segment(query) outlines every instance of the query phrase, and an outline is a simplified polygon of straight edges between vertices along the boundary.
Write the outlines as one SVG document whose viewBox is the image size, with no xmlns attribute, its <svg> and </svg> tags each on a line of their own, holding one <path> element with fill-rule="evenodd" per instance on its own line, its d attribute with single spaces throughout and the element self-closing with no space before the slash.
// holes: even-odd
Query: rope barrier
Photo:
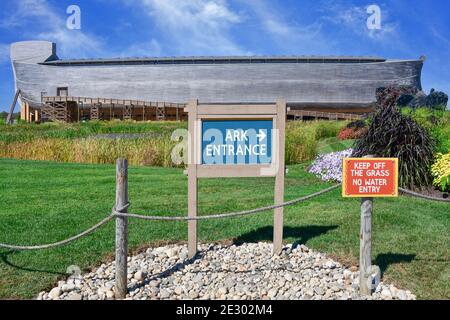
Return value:
<svg viewBox="0 0 450 320">
<path fill-rule="evenodd" d="M 145 220 L 172 220 L 170 221 L 179 220 L 185 221 L 192 220 L 196 220 L 215 219 L 248 215 L 270 210 L 298 203 L 312 198 L 324 194 L 337 188 L 341 185 L 338 184 L 312 194 L 292 200 L 278 204 L 243 211 L 209 215 L 192 217 L 184 216 L 151 216 L 129 213 L 123 213 L 118 210 L 113 209 L 113 215 L 123 217 L 127 217 L 140 219 Z"/>
<path fill-rule="evenodd" d="M 88 235 L 107 223 L 116 216 L 134 218 L 145 220 L 161 220 L 172 221 L 176 220 L 181 221 L 215 219 L 240 216 L 248 215 L 270 210 L 295 204 L 315 197 L 327 193 L 337 188 L 342 184 L 337 184 L 335 185 L 312 194 L 278 204 L 242 211 L 193 217 L 181 216 L 150 216 L 138 214 L 120 212 L 130 207 L 130 202 L 118 209 L 114 207 L 111 214 L 90 228 L 72 237 L 53 243 L 41 245 L 29 246 L 12 245 L 0 243 L 0 248 L 15 250 L 33 250 L 46 249 L 65 245 L 78 239 Z M 413 191 L 401 188 L 398 188 L 401 192 L 420 198 L 437 201 L 450 202 L 450 199 L 444 199 L 423 195 Z"/>
<path fill-rule="evenodd" d="M 149 220 L 195 220 L 230 217 L 250 214 L 269 210 L 284 206 L 291 205 L 309 199 L 337 188 L 339 184 L 323 190 L 310 195 L 279 204 L 245 211 L 222 214 L 217 214 L 205 216 L 199 216 L 194 218 L 186 217 L 173 217 L 151 216 L 123 213 L 121 212 L 130 206 L 130 202 L 126 204 L 118 210 L 114 207 L 111 214 L 107 217 L 92 227 L 74 236 L 64 240 L 50 244 L 31 246 L 24 246 L 12 245 L 0 243 L 0 248 L 15 250 L 33 250 L 46 249 L 54 247 L 61 246 L 78 239 L 91 233 L 108 222 L 116 216 L 128 217 Z"/>
<path fill-rule="evenodd" d="M 399 187 L 398 189 L 402 192 L 416 197 L 425 199 L 430 200 L 437 201 L 446 202 L 450 203 L 450 199 L 439 198 L 425 195 L 409 190 Z"/>
</svg>

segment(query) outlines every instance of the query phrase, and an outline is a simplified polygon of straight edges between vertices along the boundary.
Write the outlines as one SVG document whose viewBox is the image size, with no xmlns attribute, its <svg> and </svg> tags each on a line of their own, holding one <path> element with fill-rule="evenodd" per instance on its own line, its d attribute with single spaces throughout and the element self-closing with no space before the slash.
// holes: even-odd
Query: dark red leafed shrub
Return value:
<svg viewBox="0 0 450 320">
<path fill-rule="evenodd" d="M 358 139 L 363 136 L 367 133 L 368 129 L 369 128 L 366 127 L 362 128 L 355 130 L 354 137 L 354 139 Z"/>
<path fill-rule="evenodd" d="M 352 127 L 354 128 L 345 128 L 341 129 L 338 135 L 338 139 L 342 140 L 353 139 L 357 139 L 364 135 L 367 131 L 367 128 L 363 127 L 362 128 L 358 128 Z"/>
<path fill-rule="evenodd" d="M 390 106 L 395 105 L 400 97 L 404 95 L 417 95 L 417 88 L 406 86 L 393 86 L 391 87 L 381 87 L 376 89 L 376 93 L 377 107 L 386 107 Z"/>
<path fill-rule="evenodd" d="M 353 135 L 353 131 L 355 131 L 351 128 L 342 128 L 338 134 L 338 138 L 339 140 L 343 140 L 352 139 L 351 136 Z"/>
<path fill-rule="evenodd" d="M 369 155 L 374 155 L 380 157 L 397 157 L 399 160 L 399 186 L 410 188 L 425 186 L 430 186 L 432 179 L 430 169 L 434 157 L 433 152 L 435 146 L 435 142 L 425 129 L 412 119 L 400 113 L 395 106 L 395 102 L 389 106 L 378 106 L 370 116 L 371 120 L 367 133 L 363 135 L 356 141 L 353 156 L 358 157 Z"/>
</svg>

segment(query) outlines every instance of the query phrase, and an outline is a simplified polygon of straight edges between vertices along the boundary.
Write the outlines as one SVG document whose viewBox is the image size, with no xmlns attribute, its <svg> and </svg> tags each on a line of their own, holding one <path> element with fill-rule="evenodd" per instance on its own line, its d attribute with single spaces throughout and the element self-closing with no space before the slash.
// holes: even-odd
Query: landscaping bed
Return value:
<svg viewBox="0 0 450 320">
<path fill-rule="evenodd" d="M 155 215 L 187 215 L 187 180 L 181 168 L 171 168 L 170 151 L 176 142 L 170 140 L 170 133 L 186 123 L 93 123 L 70 125 L 61 124 L 0 126 L 0 157 L 45 160 L 53 162 L 0 159 L 0 193 L 2 197 L 0 233 L 0 242 L 23 245 L 42 244 L 64 239 L 90 227 L 108 215 L 114 202 L 115 168 L 112 164 L 118 156 L 127 157 L 131 165 L 129 175 L 129 193 L 133 212 Z M 428 121 L 436 118 L 436 113 L 420 118 L 416 110 L 400 113 L 393 109 L 387 110 L 378 109 L 377 118 L 368 124 L 359 122 L 345 126 L 345 122 L 288 122 L 286 132 L 286 161 L 289 165 L 285 183 L 285 201 L 319 191 L 340 180 L 342 155 L 349 156 L 353 148 L 362 154 L 375 154 L 387 157 L 398 157 L 400 165 L 400 184 L 428 195 L 446 197 L 450 183 L 450 170 L 448 160 L 449 134 L 448 111 L 443 112 L 443 120 L 427 126 Z M 397 288 L 408 290 L 421 299 L 448 299 L 450 290 L 449 273 L 450 213 L 449 204 L 402 195 L 397 198 L 378 198 L 374 200 L 372 245 L 373 263 L 380 267 L 384 281 L 393 284 L 390 297 L 399 298 Z M 96 273 L 100 265 L 110 266 L 114 249 L 114 225 L 110 223 L 89 236 L 61 248 L 36 251 L 17 251 L 0 250 L 0 298 L 33 298 L 44 290 L 50 291 L 60 280 L 68 278 L 68 269 L 76 265 L 84 273 Z M 357 265 L 359 253 L 360 199 L 341 198 L 340 189 L 285 208 L 284 243 L 301 243 L 333 260 L 344 268 Z M 245 210 L 273 204 L 273 178 L 246 178 L 242 179 L 207 179 L 199 181 L 199 214 L 204 214 Z M 252 216 L 199 222 L 199 237 L 201 242 L 230 242 L 249 246 L 272 239 L 273 212 L 265 212 Z M 155 222 L 131 220 L 129 241 L 131 249 L 158 247 L 162 244 L 184 242 L 187 237 L 187 222 Z M 295 289 L 292 294 L 297 298 L 325 296 L 330 286 L 318 295 L 313 286 L 313 293 Z M 269 291 L 258 290 L 259 298 L 269 297 Z M 64 298 L 70 294 L 67 290 L 58 296 Z M 348 298 L 360 298 L 349 291 Z M 176 291 L 171 286 L 168 298 Z M 160 289 L 155 296 L 150 297 L 161 298 Z M 272 296 L 277 299 L 279 291 Z M 96 164 L 76 164 L 71 162 Z"/>
<path fill-rule="evenodd" d="M 115 192 L 115 166 L 109 165 L 66 164 L 52 162 L 8 160 L 2 159 L 0 163 L 2 204 L 0 208 L 0 243 L 31 245 L 47 243 L 64 239 L 90 227 L 108 215 L 114 202 Z M 450 291 L 449 274 L 450 213 L 448 204 L 401 196 L 394 199 L 376 199 L 374 203 L 373 228 L 373 263 L 380 266 L 384 281 L 404 290 L 409 290 L 420 299 L 447 299 Z M 91 235 L 63 247 L 37 251 L 20 251 L 0 250 L 0 298 L 35 298 L 42 290 L 49 290 L 66 277 L 69 266 L 78 265 L 84 273 L 94 270 L 103 263 L 111 262 L 114 249 L 114 226 L 112 222 Z M 298 242 L 326 255 L 345 266 L 357 265 L 359 254 L 360 199 L 342 199 L 340 190 L 336 189 L 328 194 L 285 208 L 284 243 Z M 132 212 L 156 215 L 187 215 L 187 180 L 181 168 L 132 167 L 129 172 L 129 192 Z M 208 179 L 199 181 L 199 214 L 245 210 L 273 203 L 273 178 L 246 178 L 242 179 Z M 203 221 L 199 222 L 199 238 L 201 242 L 231 241 L 235 243 L 270 242 L 272 238 L 273 212 L 265 212 L 257 215 L 230 219 Z M 129 233 L 130 248 L 157 247 L 162 243 L 187 241 L 187 222 L 157 222 L 130 220 Z M 309 162 L 291 166 L 286 177 L 285 199 L 289 200 L 318 191 L 331 185 L 306 172 Z"/>
<path fill-rule="evenodd" d="M 355 266 L 348 268 L 318 252 L 311 250 L 304 245 L 290 244 L 285 247 L 280 256 L 272 254 L 272 247 L 270 243 L 259 242 L 236 245 L 207 244 L 200 246 L 198 256 L 193 260 L 187 259 L 187 245 L 172 245 L 148 249 L 144 252 L 129 258 L 128 267 L 128 293 L 125 300 L 169 299 L 176 300 L 184 299 L 257 300 L 281 299 L 286 300 L 350 300 L 368 299 L 379 300 L 411 300 L 416 298 L 409 290 L 401 290 L 392 285 L 381 283 L 377 284 L 375 291 L 371 296 L 360 296 L 359 291 L 359 274 Z M 43 291 L 38 296 L 38 300 L 103 300 L 115 298 L 114 285 L 115 266 L 113 262 L 101 266 L 90 273 L 73 275 L 66 281 L 60 281 L 56 287 L 47 292 Z"/>
</svg>

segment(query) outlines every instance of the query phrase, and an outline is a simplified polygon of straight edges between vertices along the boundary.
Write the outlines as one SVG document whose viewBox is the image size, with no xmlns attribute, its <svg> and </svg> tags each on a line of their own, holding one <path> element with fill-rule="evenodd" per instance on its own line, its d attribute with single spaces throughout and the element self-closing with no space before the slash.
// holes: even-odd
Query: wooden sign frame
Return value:
<svg viewBox="0 0 450 320">
<path fill-rule="evenodd" d="M 276 103 L 266 104 L 199 104 L 197 99 L 190 101 L 184 111 L 188 113 L 188 162 L 187 166 L 188 182 L 188 217 L 197 217 L 198 187 L 198 178 L 252 177 L 275 177 L 274 202 L 278 204 L 284 202 L 285 145 L 286 100 L 280 98 Z M 273 120 L 272 147 L 272 160 L 270 164 L 202 164 L 201 144 L 202 138 L 202 120 Z M 274 210 L 274 232 L 273 239 L 274 253 L 279 254 L 282 248 L 283 230 L 283 207 Z M 188 220 L 188 249 L 189 257 L 194 257 L 197 252 L 197 220 Z"/>
</svg>

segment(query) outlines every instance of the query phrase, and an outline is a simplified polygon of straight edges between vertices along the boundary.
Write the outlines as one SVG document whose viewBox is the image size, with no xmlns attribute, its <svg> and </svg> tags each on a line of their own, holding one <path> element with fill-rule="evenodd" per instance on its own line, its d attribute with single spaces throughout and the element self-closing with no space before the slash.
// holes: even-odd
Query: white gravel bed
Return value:
<svg viewBox="0 0 450 320">
<path fill-rule="evenodd" d="M 402 290 L 381 282 L 372 296 L 367 297 L 359 295 L 359 273 L 355 267 L 347 268 L 318 252 L 312 250 L 303 245 L 289 245 L 285 247 L 281 256 L 272 256 L 272 244 L 260 242 L 238 245 L 225 245 L 215 244 L 201 245 L 199 256 L 193 261 L 187 260 L 187 245 L 171 245 L 149 249 L 144 253 L 128 258 L 128 280 L 129 292 L 126 299 L 144 300 L 149 299 L 290 299 L 298 300 L 305 299 L 337 299 L 341 300 L 356 299 L 366 299 L 389 300 L 393 299 L 408 300 L 416 298 L 409 290 Z M 114 299 L 114 261 L 107 264 L 103 264 L 95 271 L 78 276 L 73 276 L 65 281 L 61 281 L 49 292 L 41 292 L 36 299 L 43 300 L 63 299 L 80 300 Z"/>
</svg>

